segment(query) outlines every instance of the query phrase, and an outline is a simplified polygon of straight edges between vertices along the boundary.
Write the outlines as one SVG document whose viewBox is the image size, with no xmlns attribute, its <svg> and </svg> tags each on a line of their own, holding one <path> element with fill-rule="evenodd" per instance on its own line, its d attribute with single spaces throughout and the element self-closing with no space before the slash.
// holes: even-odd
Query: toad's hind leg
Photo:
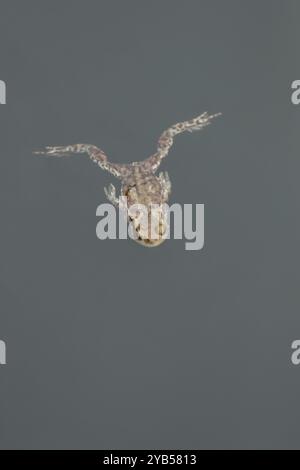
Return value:
<svg viewBox="0 0 300 470">
<path fill-rule="evenodd" d="M 128 172 L 128 165 L 124 164 L 113 163 L 109 162 L 107 157 L 105 153 L 100 149 L 94 145 L 86 144 L 73 144 L 75 145 L 46 147 L 44 150 L 36 151 L 33 153 L 38 154 L 60 157 L 71 156 L 69 155 L 81 153 L 87 154 L 91 160 L 97 164 L 102 169 L 107 171 L 112 174 L 116 177 L 121 179 L 127 176 Z"/>
<path fill-rule="evenodd" d="M 173 140 L 176 135 L 185 132 L 185 131 L 192 132 L 202 129 L 210 124 L 213 119 L 221 114 L 221 113 L 210 115 L 206 112 L 195 118 L 190 120 L 177 123 L 170 127 L 162 133 L 158 141 L 157 152 L 145 160 L 144 159 L 143 165 L 148 171 L 155 172 L 159 166 L 163 158 L 167 156 L 170 149 L 173 144 Z"/>
</svg>

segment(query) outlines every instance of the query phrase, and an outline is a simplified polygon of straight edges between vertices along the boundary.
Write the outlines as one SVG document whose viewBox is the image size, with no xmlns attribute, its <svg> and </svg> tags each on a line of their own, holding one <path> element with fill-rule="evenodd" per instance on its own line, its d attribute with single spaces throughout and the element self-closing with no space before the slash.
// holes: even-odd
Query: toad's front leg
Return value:
<svg viewBox="0 0 300 470">
<path fill-rule="evenodd" d="M 104 191 L 107 198 L 110 203 L 121 211 L 125 217 L 127 217 L 128 211 L 127 201 L 127 197 L 123 195 L 122 195 L 118 197 L 116 195 L 116 189 L 113 184 L 110 183 L 108 187 L 104 187 Z"/>
<path fill-rule="evenodd" d="M 110 183 L 108 187 L 104 187 L 104 191 L 107 198 L 110 203 L 117 207 L 119 206 L 119 199 L 116 195 L 116 189 L 114 185 Z"/>
</svg>

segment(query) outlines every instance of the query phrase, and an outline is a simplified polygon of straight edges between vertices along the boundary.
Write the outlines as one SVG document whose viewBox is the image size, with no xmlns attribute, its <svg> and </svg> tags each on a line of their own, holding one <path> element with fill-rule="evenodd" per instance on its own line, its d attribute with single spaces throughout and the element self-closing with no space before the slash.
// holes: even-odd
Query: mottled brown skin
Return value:
<svg viewBox="0 0 300 470">
<path fill-rule="evenodd" d="M 210 124 L 211 120 L 221 114 L 209 115 L 203 112 L 203 114 L 191 120 L 178 123 L 172 126 L 163 132 L 159 139 L 156 153 L 141 162 L 133 162 L 129 164 L 115 163 L 109 162 L 105 153 L 96 146 L 87 144 L 77 144 L 65 146 L 46 147 L 46 149 L 34 153 L 40 154 L 51 155 L 59 157 L 80 153 L 87 154 L 100 168 L 109 172 L 121 181 L 121 196 L 126 196 L 128 208 L 136 204 L 144 205 L 147 208 L 149 216 L 149 224 L 144 228 L 139 218 L 131 215 L 129 218 L 132 222 L 137 234 L 137 241 L 141 243 L 145 246 L 156 246 L 162 243 L 165 239 L 163 236 L 167 228 L 167 222 L 163 211 L 154 217 L 152 217 L 152 205 L 157 205 L 161 206 L 167 202 L 171 191 L 171 184 L 167 172 L 161 173 L 157 176 L 155 174 L 163 158 L 166 157 L 173 143 L 174 136 L 186 131 L 191 132 L 202 129 Z M 108 188 L 104 188 L 107 197 L 110 202 L 116 206 L 119 206 L 119 199 L 116 195 L 116 189 L 111 183 Z M 151 223 L 156 224 L 155 231 L 158 235 L 153 238 L 150 229 Z"/>
<path fill-rule="evenodd" d="M 141 163 L 133 167 L 130 176 L 126 177 L 123 181 L 121 189 L 121 195 L 127 196 L 127 206 L 132 209 L 134 205 L 141 205 L 146 207 L 148 215 L 147 230 L 143 230 L 143 222 L 139 217 L 129 216 L 129 220 L 132 222 L 137 235 L 136 241 L 146 246 L 157 246 L 164 241 L 163 235 L 166 233 L 166 221 L 163 215 L 162 211 L 156 212 L 156 219 L 154 209 L 152 209 L 153 205 L 157 205 L 161 207 L 168 199 L 170 188 L 166 188 L 166 183 L 162 176 L 158 177 L 148 171 Z M 154 228 L 156 239 L 151 236 L 151 225 L 157 225 Z"/>
<path fill-rule="evenodd" d="M 126 195 L 128 199 L 128 205 L 137 204 L 142 204 L 149 207 L 152 204 L 161 204 L 167 201 L 166 195 L 164 193 L 163 188 L 164 190 L 163 184 L 158 177 L 151 173 L 146 173 L 142 166 L 139 165 L 132 168 L 132 172 L 129 177 L 126 177 L 123 181 L 121 190 L 121 194 Z"/>
</svg>

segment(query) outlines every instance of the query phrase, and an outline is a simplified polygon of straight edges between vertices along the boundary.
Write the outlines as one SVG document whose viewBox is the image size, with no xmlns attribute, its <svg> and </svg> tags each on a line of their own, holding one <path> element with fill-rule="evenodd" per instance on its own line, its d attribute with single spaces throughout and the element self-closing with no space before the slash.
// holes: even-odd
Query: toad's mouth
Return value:
<svg viewBox="0 0 300 470">
<path fill-rule="evenodd" d="M 154 247 L 158 246 L 164 242 L 165 240 L 165 238 L 153 239 L 145 238 L 147 239 L 142 238 L 139 236 L 135 241 L 140 244 L 146 247 Z"/>
</svg>

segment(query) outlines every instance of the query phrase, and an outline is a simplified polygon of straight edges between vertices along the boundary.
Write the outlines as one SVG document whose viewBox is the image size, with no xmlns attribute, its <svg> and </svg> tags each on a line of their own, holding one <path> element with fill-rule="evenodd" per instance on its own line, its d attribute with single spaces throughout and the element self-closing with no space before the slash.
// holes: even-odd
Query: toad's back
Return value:
<svg viewBox="0 0 300 470">
<path fill-rule="evenodd" d="M 161 204 L 166 201 L 164 201 L 164 193 L 162 184 L 160 179 L 153 174 L 149 172 L 145 172 L 142 165 L 137 165 L 132 167 L 131 174 L 123 180 L 122 189 L 122 195 L 128 198 L 127 202 L 129 206 L 133 204 L 142 204 L 146 206 L 150 206 L 152 204 Z"/>
</svg>

